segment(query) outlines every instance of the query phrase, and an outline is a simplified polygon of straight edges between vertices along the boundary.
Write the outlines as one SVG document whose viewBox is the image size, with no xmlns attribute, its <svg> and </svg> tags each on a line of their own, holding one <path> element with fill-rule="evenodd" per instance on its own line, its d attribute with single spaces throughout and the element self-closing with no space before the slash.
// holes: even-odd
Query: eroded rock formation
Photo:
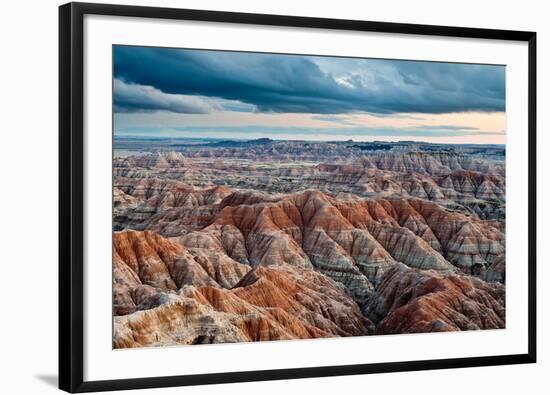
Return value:
<svg viewBox="0 0 550 395">
<path fill-rule="evenodd" d="M 197 249 L 189 250 L 152 232 L 125 231 L 115 234 L 115 334 L 114 347 L 134 347 L 154 345 L 209 343 L 366 335 L 374 333 L 374 326 L 361 312 L 358 306 L 342 285 L 310 268 L 295 268 L 289 265 L 257 266 L 253 268 L 239 263 L 226 256 L 222 261 L 211 260 Z"/>
<path fill-rule="evenodd" d="M 389 200 L 339 199 L 312 190 L 280 197 L 257 194 L 230 193 L 222 199 L 198 199 L 199 203 L 211 207 L 201 227 L 165 237 L 154 231 L 123 231 L 114 233 L 114 261 L 115 347 L 129 347 L 152 345 L 250 341 L 389 333 L 496 328 L 504 326 L 504 286 L 494 281 L 504 281 L 504 236 L 497 224 L 448 211 L 433 203 L 422 200 Z M 178 219 L 176 228 L 185 228 Z"/>
<path fill-rule="evenodd" d="M 350 143 L 280 142 L 264 139 L 251 142 L 223 142 L 194 145 L 183 153 L 167 150 L 115 158 L 113 199 L 114 221 L 113 257 L 114 346 L 118 348 L 186 344 L 213 343 L 444 331 L 505 328 L 505 170 L 502 151 L 492 146 L 484 149 L 435 147 L 420 152 L 414 144 L 397 151 L 387 144 L 372 152 L 368 146 Z"/>
</svg>

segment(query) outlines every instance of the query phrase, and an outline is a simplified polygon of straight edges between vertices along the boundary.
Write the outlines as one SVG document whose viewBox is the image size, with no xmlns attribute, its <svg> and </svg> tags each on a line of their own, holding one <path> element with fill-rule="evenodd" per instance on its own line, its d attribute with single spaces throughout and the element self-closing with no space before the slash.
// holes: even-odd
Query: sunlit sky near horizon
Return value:
<svg viewBox="0 0 550 395">
<path fill-rule="evenodd" d="M 114 132 L 116 136 L 169 137 L 205 137 L 250 139 L 266 137 L 274 139 L 383 141 L 416 140 L 444 143 L 504 144 L 506 139 L 505 92 L 505 66 L 390 60 L 268 54 L 145 47 L 116 46 L 114 50 Z"/>
</svg>

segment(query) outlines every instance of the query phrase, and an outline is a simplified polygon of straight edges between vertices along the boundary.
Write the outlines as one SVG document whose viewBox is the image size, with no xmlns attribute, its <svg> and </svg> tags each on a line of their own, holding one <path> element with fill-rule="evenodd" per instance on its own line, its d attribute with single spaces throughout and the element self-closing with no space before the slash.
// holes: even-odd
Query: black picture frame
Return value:
<svg viewBox="0 0 550 395">
<path fill-rule="evenodd" d="M 532 363 L 536 362 L 536 34 L 532 32 L 394 23 L 227 12 L 134 6 L 81 3 L 69 3 L 59 7 L 59 388 L 69 392 L 84 392 L 225 383 L 378 373 Z M 83 160 L 84 147 L 83 124 L 83 18 L 87 14 L 246 24 L 405 34 L 528 42 L 528 233 L 528 353 L 522 354 L 382 363 L 272 370 L 139 378 L 99 381 L 83 381 L 83 287 L 84 283 L 83 262 L 83 179 L 84 175 Z"/>
</svg>

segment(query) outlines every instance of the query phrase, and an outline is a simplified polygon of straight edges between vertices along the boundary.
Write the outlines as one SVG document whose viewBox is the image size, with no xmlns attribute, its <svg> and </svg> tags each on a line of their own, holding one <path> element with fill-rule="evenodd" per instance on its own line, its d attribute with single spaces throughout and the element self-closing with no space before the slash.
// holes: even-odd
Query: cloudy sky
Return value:
<svg viewBox="0 0 550 395">
<path fill-rule="evenodd" d="M 320 140 L 414 140 L 455 143 L 505 143 L 505 67 L 498 66 L 391 60 L 324 57 L 142 47 L 116 46 L 114 50 L 114 127 L 116 136 L 150 136 L 297 139 Z"/>
</svg>

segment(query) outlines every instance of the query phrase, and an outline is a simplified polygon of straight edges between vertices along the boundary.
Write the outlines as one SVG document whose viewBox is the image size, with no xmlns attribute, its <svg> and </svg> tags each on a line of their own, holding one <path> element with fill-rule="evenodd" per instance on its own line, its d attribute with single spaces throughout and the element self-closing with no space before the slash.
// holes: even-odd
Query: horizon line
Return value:
<svg viewBox="0 0 550 395">
<path fill-rule="evenodd" d="M 117 135 L 113 133 L 113 141 L 116 139 L 125 139 L 123 138 L 136 139 L 163 140 L 171 139 L 170 140 L 178 139 L 183 140 L 206 140 L 229 141 L 250 141 L 267 140 L 277 142 L 284 142 L 288 141 L 297 142 L 335 143 L 344 143 L 348 142 L 368 144 L 376 143 L 385 144 L 407 143 L 416 144 L 445 145 L 462 145 L 493 146 L 506 147 L 506 143 L 453 143 L 451 142 L 441 143 L 417 140 L 411 140 L 407 139 L 403 140 L 387 141 L 377 140 L 367 141 L 363 141 L 351 139 L 345 140 L 315 140 L 293 139 L 279 139 L 267 137 L 252 138 L 210 137 L 199 137 L 177 136 L 154 136 L 132 135 Z"/>
</svg>

